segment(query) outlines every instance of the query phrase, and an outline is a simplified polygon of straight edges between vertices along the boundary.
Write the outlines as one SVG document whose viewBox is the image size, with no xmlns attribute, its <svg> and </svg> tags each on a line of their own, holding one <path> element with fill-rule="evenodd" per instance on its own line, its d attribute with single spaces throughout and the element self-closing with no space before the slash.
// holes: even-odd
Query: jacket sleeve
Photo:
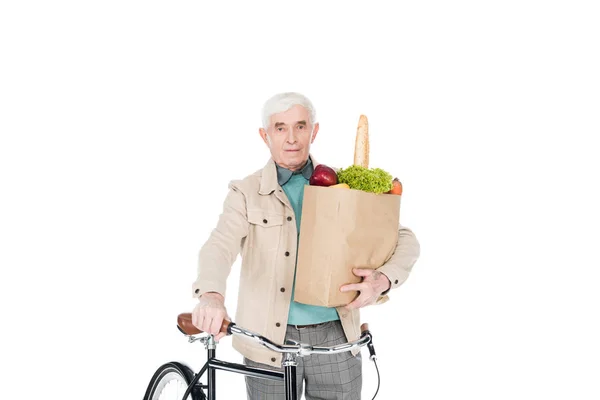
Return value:
<svg viewBox="0 0 600 400">
<path fill-rule="evenodd" d="M 386 275 L 390 281 L 391 285 L 388 291 L 384 292 L 377 302 L 377 304 L 382 304 L 388 300 L 387 293 L 392 289 L 397 288 L 407 280 L 412 269 L 420 255 L 420 245 L 414 233 L 408 227 L 400 226 L 398 233 L 398 239 L 396 247 L 390 259 L 377 270 Z"/>
<path fill-rule="evenodd" d="M 193 297 L 197 298 L 207 292 L 217 292 L 225 297 L 226 291 L 226 282 L 233 264 L 236 260 L 241 248 L 242 243 L 248 234 L 248 226 L 246 202 L 244 195 L 233 180 L 229 185 L 229 191 L 223 205 L 223 209 L 216 226 L 212 231 L 208 239 L 202 247 L 199 253 L 196 281 L 192 284 Z"/>
</svg>

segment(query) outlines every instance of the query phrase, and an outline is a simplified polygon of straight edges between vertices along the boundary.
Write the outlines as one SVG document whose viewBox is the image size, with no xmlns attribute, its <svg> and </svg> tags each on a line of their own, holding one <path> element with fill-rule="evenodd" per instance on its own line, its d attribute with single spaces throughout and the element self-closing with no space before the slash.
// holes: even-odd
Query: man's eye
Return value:
<svg viewBox="0 0 600 400">
<path fill-rule="evenodd" d="M 304 125 L 300 125 L 298 128 L 300 129 L 304 129 L 305 128 Z"/>
<path fill-rule="evenodd" d="M 279 129 L 278 127 L 278 131 L 281 131 L 279 132 L 283 131 L 283 128 L 280 127 Z"/>
</svg>

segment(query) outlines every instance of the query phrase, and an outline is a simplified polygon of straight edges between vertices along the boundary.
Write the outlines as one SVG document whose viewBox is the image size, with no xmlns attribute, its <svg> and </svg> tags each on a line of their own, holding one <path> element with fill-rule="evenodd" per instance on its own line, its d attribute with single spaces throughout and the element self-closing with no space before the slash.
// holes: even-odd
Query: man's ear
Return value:
<svg viewBox="0 0 600 400">
<path fill-rule="evenodd" d="M 319 123 L 316 123 L 314 126 L 311 140 L 311 144 L 313 143 L 315 139 L 319 129 Z"/>
<path fill-rule="evenodd" d="M 270 148 L 270 145 L 266 130 L 263 128 L 259 128 L 259 133 L 266 145 Z"/>
</svg>

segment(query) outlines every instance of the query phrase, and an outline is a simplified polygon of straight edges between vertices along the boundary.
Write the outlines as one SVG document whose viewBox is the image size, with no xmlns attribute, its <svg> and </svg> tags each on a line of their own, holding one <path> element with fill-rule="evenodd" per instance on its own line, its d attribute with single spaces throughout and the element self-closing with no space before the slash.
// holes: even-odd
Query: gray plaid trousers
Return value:
<svg viewBox="0 0 600 400">
<path fill-rule="evenodd" d="M 298 399 L 302 399 L 303 388 L 306 400 L 360 400 L 362 385 L 362 360 L 360 352 L 355 358 L 350 352 L 328 355 L 313 355 L 306 357 L 298 357 L 297 378 Z M 342 328 L 340 321 L 331 321 L 317 326 L 298 329 L 291 325 L 287 325 L 286 338 L 317 346 L 331 346 L 346 343 L 347 339 Z M 283 381 L 275 381 L 252 377 L 246 377 L 246 384 L 248 400 L 285 400 L 285 390 Z M 273 370 L 283 370 L 252 361 L 244 357 L 244 361 L 246 365 Z"/>
</svg>

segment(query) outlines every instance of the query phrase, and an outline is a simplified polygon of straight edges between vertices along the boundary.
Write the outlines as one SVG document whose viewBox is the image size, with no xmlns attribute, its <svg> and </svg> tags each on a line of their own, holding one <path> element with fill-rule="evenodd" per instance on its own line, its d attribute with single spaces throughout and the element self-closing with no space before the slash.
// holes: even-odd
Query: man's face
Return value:
<svg viewBox="0 0 600 400">
<path fill-rule="evenodd" d="M 261 128 L 259 131 L 261 136 L 269 148 L 273 159 L 276 163 L 285 168 L 292 170 L 297 170 L 301 168 L 308 159 L 311 144 L 314 140 L 318 131 L 319 123 L 312 125 L 308 111 L 302 106 L 297 105 L 284 112 L 272 115 L 267 130 Z"/>
</svg>

